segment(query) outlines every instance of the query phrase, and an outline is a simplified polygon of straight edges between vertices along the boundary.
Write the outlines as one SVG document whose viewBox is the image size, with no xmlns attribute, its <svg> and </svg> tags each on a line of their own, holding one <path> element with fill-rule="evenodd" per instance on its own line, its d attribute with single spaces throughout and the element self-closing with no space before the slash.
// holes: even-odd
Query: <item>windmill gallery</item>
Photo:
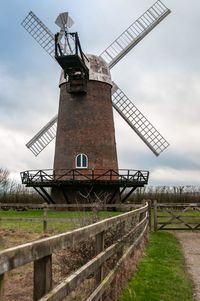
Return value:
<svg viewBox="0 0 200 301">
<path fill-rule="evenodd" d="M 170 11 L 161 1 L 157 1 L 139 18 L 116 39 L 100 56 L 84 54 L 77 33 L 72 31 L 73 22 L 68 13 L 63 13 L 58 16 L 56 23 L 61 30 L 55 36 L 32 11 L 23 21 L 22 25 L 28 32 L 53 59 L 61 66 L 62 70 L 59 86 L 60 90 L 60 96 L 58 114 L 51 120 L 26 144 L 36 157 L 56 136 L 56 143 L 53 169 L 45 170 L 25 171 L 21 173 L 22 183 L 29 187 L 33 187 L 48 203 L 59 203 L 90 202 L 95 198 L 103 200 L 109 203 L 124 202 L 137 187 L 142 187 L 148 183 L 149 172 L 138 170 L 119 170 L 118 166 L 113 115 L 113 107 L 149 148 L 157 156 L 169 146 L 169 144 L 117 85 L 112 81 L 110 71 L 126 54 L 168 15 Z M 126 188 L 128 192 L 124 194 Z"/>
</svg>

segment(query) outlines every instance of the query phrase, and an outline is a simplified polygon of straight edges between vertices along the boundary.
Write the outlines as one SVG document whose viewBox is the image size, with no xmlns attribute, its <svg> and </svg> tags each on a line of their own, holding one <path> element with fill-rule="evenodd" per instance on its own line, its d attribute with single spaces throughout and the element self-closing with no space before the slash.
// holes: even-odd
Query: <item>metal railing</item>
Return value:
<svg viewBox="0 0 200 301">
<path fill-rule="evenodd" d="M 52 182 L 67 181 L 108 181 L 129 182 L 133 183 L 134 182 L 144 184 L 148 184 L 149 173 L 148 171 L 132 170 L 124 170 L 126 169 L 115 170 L 111 169 L 107 170 L 97 170 L 89 169 L 83 170 L 77 169 L 73 169 L 65 170 L 67 169 L 60 170 L 47 169 L 43 170 L 33 170 L 21 172 L 21 179 L 23 184 L 46 183 Z"/>
</svg>

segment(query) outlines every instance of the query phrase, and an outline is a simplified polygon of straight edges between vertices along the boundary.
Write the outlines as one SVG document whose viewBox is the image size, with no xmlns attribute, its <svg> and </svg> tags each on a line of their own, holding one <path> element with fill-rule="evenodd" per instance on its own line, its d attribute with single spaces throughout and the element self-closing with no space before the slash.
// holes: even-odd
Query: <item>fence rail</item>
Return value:
<svg viewBox="0 0 200 301">
<path fill-rule="evenodd" d="M 95 273 L 96 287 L 90 296 L 86 301 L 98 300 L 101 298 L 116 274 L 121 265 L 128 257 L 144 236 L 147 230 L 148 224 L 148 214 L 149 210 L 147 203 L 141 207 L 114 217 L 110 218 L 88 226 L 64 233 L 56 235 L 5 250 L 0 252 L 0 300 L 3 301 L 4 274 L 16 268 L 32 262 L 34 263 L 34 276 L 33 301 L 46 301 L 61 300 L 77 287 L 85 278 Z M 52 290 L 52 255 L 58 251 L 74 246 L 78 243 L 92 237 L 95 238 L 96 257 L 67 278 Z M 110 229 L 119 225 L 123 228 L 121 237 L 113 244 L 104 250 L 104 240 L 106 232 Z M 107 276 L 104 276 L 102 267 L 106 260 L 110 258 L 120 249 L 121 256 L 114 268 Z"/>
</svg>

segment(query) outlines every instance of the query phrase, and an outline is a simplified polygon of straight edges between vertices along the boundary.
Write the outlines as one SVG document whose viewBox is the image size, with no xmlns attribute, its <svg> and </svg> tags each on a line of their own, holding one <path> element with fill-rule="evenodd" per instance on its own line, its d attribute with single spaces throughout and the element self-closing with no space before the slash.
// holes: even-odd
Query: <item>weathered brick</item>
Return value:
<svg viewBox="0 0 200 301">
<path fill-rule="evenodd" d="M 108 84 L 103 82 L 90 80 L 87 84 L 87 94 L 71 94 L 67 92 L 66 84 L 62 84 L 60 88 L 60 95 L 58 119 L 56 142 L 54 164 L 54 169 L 75 169 L 75 158 L 77 154 L 82 153 L 86 154 L 88 156 L 89 164 L 88 169 L 99 169 L 104 170 L 113 169 L 117 170 L 118 168 L 116 147 L 112 105 L 111 96 L 111 86 Z M 71 188 L 71 195 L 73 189 Z"/>
</svg>

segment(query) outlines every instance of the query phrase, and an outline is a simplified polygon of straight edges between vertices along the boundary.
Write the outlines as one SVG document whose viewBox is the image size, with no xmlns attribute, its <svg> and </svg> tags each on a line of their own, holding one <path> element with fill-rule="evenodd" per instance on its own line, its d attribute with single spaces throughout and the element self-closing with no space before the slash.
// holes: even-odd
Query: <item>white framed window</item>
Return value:
<svg viewBox="0 0 200 301">
<path fill-rule="evenodd" d="M 78 154 L 75 159 L 75 164 L 76 168 L 88 168 L 88 159 L 87 155 L 86 155 L 82 153 L 80 154 Z"/>
</svg>

